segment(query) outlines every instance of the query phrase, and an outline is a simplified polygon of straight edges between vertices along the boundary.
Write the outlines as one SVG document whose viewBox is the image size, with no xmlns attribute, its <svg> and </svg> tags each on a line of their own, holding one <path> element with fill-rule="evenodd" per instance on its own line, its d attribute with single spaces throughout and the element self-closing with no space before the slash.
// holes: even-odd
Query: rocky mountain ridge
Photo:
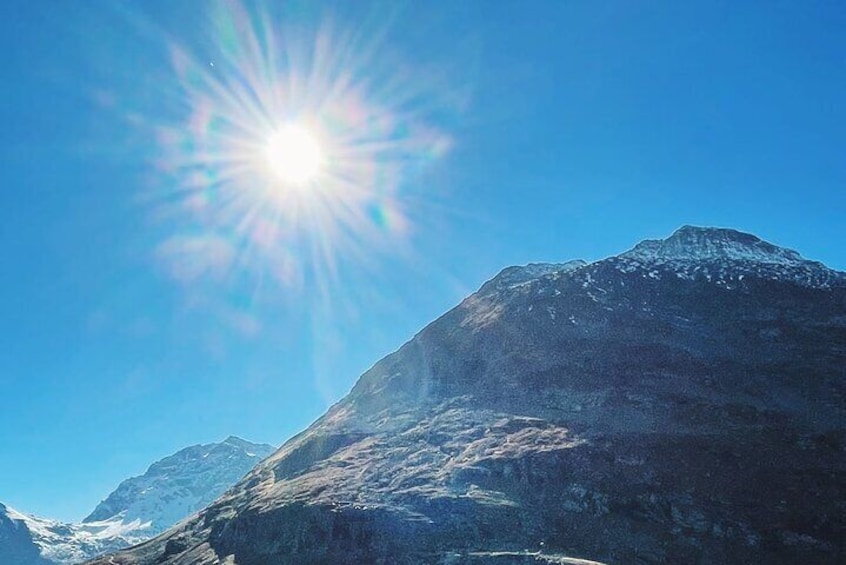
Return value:
<svg viewBox="0 0 846 565">
<path fill-rule="evenodd" d="M 348 396 L 256 468 L 210 507 L 155 539 L 96 563 L 122 564 L 405 563 L 840 563 L 846 554 L 846 275 L 749 235 L 730 230 L 684 227 L 664 240 L 643 242 L 627 253 L 596 262 L 508 268 L 364 374 Z"/>
</svg>

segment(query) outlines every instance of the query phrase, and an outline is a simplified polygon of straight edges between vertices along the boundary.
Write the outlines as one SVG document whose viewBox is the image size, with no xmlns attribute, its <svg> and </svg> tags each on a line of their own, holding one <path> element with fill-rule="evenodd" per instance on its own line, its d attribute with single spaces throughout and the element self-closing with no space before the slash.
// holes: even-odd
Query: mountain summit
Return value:
<svg viewBox="0 0 846 565">
<path fill-rule="evenodd" d="M 805 286 L 824 286 L 843 283 L 843 274 L 830 269 L 821 263 L 804 259 L 798 252 L 777 246 L 750 234 L 730 229 L 683 226 L 665 240 L 647 240 L 640 243 L 631 250 L 620 255 L 618 260 L 623 264 L 651 265 L 673 269 L 681 276 L 697 278 L 705 277 L 725 284 L 735 282 L 751 275 L 757 278 L 787 280 Z"/>
<path fill-rule="evenodd" d="M 592 263 L 542 264 L 507 269 L 362 375 L 350 394 L 256 468 L 211 506 L 155 539 L 95 563 L 106 565 L 155 564 L 378 563 L 840 563 L 846 555 L 846 440 L 846 275 L 747 234 L 730 230 L 684 227 L 664 240 L 643 242 L 627 253 Z"/>
<path fill-rule="evenodd" d="M 647 240 L 640 243 L 630 252 L 623 254 L 624 257 L 658 260 L 699 261 L 725 260 L 734 261 L 747 261 L 767 264 L 771 263 L 787 265 L 798 265 L 806 262 L 797 252 L 768 243 L 753 235 L 731 229 L 695 227 L 687 225 L 680 228 L 669 237 L 663 240 Z"/>
</svg>

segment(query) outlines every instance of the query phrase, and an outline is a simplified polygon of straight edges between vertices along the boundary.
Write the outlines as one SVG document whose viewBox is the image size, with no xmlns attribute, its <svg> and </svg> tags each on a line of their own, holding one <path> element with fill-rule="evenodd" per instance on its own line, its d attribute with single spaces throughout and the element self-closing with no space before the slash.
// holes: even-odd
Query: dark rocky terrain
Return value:
<svg viewBox="0 0 846 565">
<path fill-rule="evenodd" d="M 461 563 L 705 563 L 846 563 L 846 276 L 747 234 L 730 230 L 684 227 L 665 240 L 644 242 L 625 254 L 589 264 L 534 265 L 506 270 L 363 375 L 350 394 L 200 514 L 147 543 L 95 562 L 107 564 Z"/>
</svg>

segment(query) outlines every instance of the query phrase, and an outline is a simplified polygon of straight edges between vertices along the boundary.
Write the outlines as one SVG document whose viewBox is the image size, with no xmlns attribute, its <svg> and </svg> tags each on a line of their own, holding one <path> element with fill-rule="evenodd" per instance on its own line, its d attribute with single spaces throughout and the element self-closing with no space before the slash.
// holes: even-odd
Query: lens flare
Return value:
<svg viewBox="0 0 846 565">
<path fill-rule="evenodd" d="M 168 181 L 162 196 L 172 230 L 159 247 L 158 257 L 178 280 L 212 278 L 218 281 L 253 279 L 258 281 L 325 288 L 345 265 L 367 266 L 382 256 L 404 249 L 404 241 L 413 230 L 412 201 L 419 210 L 420 194 L 408 199 L 409 187 L 425 167 L 444 154 L 452 144 L 445 123 L 456 108 L 442 95 L 455 93 L 431 77 L 423 76 L 378 41 L 386 35 L 370 17 L 351 30 L 333 27 L 321 16 L 273 15 L 233 2 L 215 4 L 209 36 L 211 44 L 202 58 L 181 44 L 169 44 L 170 65 L 178 80 L 179 119 L 156 128 L 162 153 L 160 165 Z M 213 249 L 213 257 L 201 256 Z"/>
</svg>

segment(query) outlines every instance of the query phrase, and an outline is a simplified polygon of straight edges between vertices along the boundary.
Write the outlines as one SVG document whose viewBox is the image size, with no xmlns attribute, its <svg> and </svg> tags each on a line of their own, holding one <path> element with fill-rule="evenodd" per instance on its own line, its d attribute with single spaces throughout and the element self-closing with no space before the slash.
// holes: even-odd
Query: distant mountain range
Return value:
<svg viewBox="0 0 846 565">
<path fill-rule="evenodd" d="M 361 376 L 351 393 L 201 512 L 143 545 L 94 561 L 103 565 L 167 564 L 182 565 L 501 563 L 846 563 L 846 275 L 753 236 L 733 230 L 685 226 L 665 239 L 642 242 L 628 252 L 601 261 L 510 267 Z"/>
<path fill-rule="evenodd" d="M 231 436 L 222 442 L 188 447 L 151 465 L 143 475 L 125 480 L 80 523 L 67 523 L 31 516 L 0 504 L 0 565 L 37 565 L 79 563 L 103 553 L 117 550 L 150 538 L 208 505 L 241 478 L 261 460 L 274 451 L 275 447 L 264 444 L 255 444 Z"/>
</svg>

